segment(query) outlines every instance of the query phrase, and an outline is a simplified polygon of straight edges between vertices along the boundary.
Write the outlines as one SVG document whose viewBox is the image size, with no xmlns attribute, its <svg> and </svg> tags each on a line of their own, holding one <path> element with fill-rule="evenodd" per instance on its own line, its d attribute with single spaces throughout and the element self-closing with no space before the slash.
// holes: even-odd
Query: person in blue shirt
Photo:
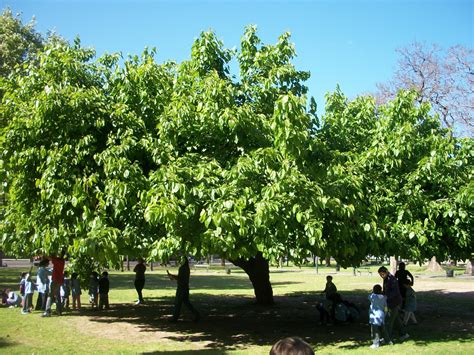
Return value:
<svg viewBox="0 0 474 355">
<path fill-rule="evenodd" d="M 377 284 L 373 286 L 373 290 L 369 297 L 370 304 L 369 313 L 369 323 L 371 326 L 371 335 L 373 343 L 370 347 L 373 348 L 377 348 L 380 346 L 381 338 L 382 333 L 387 344 L 392 344 L 388 335 L 386 331 L 385 324 L 385 315 L 387 308 L 387 301 L 386 296 L 383 295 L 381 286 Z"/>
</svg>

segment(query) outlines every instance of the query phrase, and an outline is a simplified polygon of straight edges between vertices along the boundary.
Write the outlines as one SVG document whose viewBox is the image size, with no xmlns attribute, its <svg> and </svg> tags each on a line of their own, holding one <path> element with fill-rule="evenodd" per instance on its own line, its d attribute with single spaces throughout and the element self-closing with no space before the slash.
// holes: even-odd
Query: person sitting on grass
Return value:
<svg viewBox="0 0 474 355">
<path fill-rule="evenodd" d="M 417 324 L 417 320 L 414 313 L 417 309 L 417 305 L 416 294 L 411 285 L 411 282 L 408 280 L 406 280 L 404 286 L 406 290 L 405 295 L 405 302 L 403 308 L 403 323 L 405 326 L 407 325 L 409 320 L 411 319 L 415 325 Z"/>
<path fill-rule="evenodd" d="M 2 292 L 1 297 L 2 295 L 2 305 L 7 305 L 8 295 L 8 294 L 10 291 L 10 289 L 6 288 L 8 289 L 3 289 Z"/>
<path fill-rule="evenodd" d="M 383 295 L 381 286 L 377 284 L 373 286 L 373 290 L 369 297 L 370 304 L 369 313 L 369 323 L 371 326 L 371 330 L 372 344 L 369 348 L 379 348 L 381 340 L 381 335 L 383 334 L 385 341 L 389 344 L 393 344 L 390 339 L 386 331 L 385 324 L 385 314 L 387 310 L 387 306 L 386 297 Z"/>
<path fill-rule="evenodd" d="M 181 312 L 181 308 L 183 304 L 192 312 L 193 316 L 193 320 L 197 322 L 200 318 L 200 314 L 193 306 L 190 302 L 189 297 L 189 288 L 190 270 L 188 260 L 184 255 L 182 264 L 178 271 L 178 275 L 173 275 L 167 270 L 168 277 L 172 280 L 177 280 L 177 286 L 173 316 L 170 320 L 170 322 L 176 322 L 179 318 Z"/>
<path fill-rule="evenodd" d="M 8 297 L 6 302 L 9 307 L 9 308 L 18 307 L 22 304 L 22 301 L 20 296 L 18 296 L 18 294 L 13 291 L 9 291 L 8 293 Z"/>
<path fill-rule="evenodd" d="M 325 289 L 320 293 L 325 294 L 325 299 L 320 302 L 317 306 L 317 308 L 320 314 L 320 324 L 324 325 L 327 324 L 331 317 L 333 311 L 334 301 L 333 303 L 334 296 L 337 292 L 337 288 L 333 282 L 332 283 L 333 277 L 329 275 L 326 278 L 326 284 Z"/>
<path fill-rule="evenodd" d="M 329 275 L 326 278 L 326 283 L 325 288 L 322 292 L 322 294 L 325 294 L 327 300 L 331 300 L 334 294 L 337 293 L 337 288 L 335 284 L 333 282 L 333 277 Z"/>
<path fill-rule="evenodd" d="M 288 337 L 280 340 L 275 343 L 272 347 L 269 353 L 271 355 L 314 355 L 314 352 L 310 345 L 299 337 L 293 336 L 292 337 Z"/>
</svg>

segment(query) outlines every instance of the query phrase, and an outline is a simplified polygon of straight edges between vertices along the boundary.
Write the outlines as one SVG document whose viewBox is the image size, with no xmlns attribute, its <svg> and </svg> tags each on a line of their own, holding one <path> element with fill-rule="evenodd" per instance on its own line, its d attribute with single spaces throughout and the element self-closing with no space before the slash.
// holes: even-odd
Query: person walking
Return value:
<svg viewBox="0 0 474 355">
<path fill-rule="evenodd" d="M 404 285 L 408 283 L 407 282 L 412 286 L 414 285 L 414 278 L 412 274 L 407 270 L 406 271 L 406 266 L 404 262 L 400 262 L 399 264 L 399 268 L 396 272 L 395 274 L 395 278 L 397 279 L 399 287 L 403 302 L 403 306 L 404 305 L 406 297 L 406 293 L 407 289 Z"/>
<path fill-rule="evenodd" d="M 133 271 L 135 272 L 135 279 L 134 283 L 136 291 L 138 296 L 138 300 L 136 302 L 137 306 L 139 304 L 143 304 L 144 302 L 142 291 L 144 287 L 145 283 L 145 278 L 146 266 L 143 258 L 138 258 L 138 262 Z"/>
<path fill-rule="evenodd" d="M 183 261 L 178 271 L 178 275 L 173 275 L 167 270 L 168 277 L 172 280 L 177 280 L 177 287 L 175 301 L 175 305 L 173 315 L 169 322 L 176 322 L 179 318 L 181 312 L 181 308 L 183 304 L 192 312 L 193 316 L 193 320 L 197 322 L 200 318 L 200 314 L 193 306 L 190 302 L 189 297 L 189 286 L 190 272 L 189 263 L 187 257 L 183 257 Z"/>
<path fill-rule="evenodd" d="M 386 329 L 389 336 L 392 341 L 393 339 L 393 328 L 396 322 L 399 333 L 399 339 L 403 341 L 409 337 L 401 320 L 400 313 L 401 308 L 402 304 L 402 299 L 399 288 L 397 279 L 390 273 L 386 267 L 383 266 L 378 269 L 379 276 L 383 279 L 383 293 L 387 298 L 387 303 L 388 311 L 386 315 Z"/>
</svg>

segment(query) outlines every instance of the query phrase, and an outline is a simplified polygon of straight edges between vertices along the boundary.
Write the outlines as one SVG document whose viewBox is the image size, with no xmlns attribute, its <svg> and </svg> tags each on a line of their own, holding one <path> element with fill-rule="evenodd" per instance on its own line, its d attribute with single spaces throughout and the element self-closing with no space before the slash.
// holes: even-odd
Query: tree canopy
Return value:
<svg viewBox="0 0 474 355">
<path fill-rule="evenodd" d="M 119 264 L 121 255 L 143 256 L 151 260 L 168 260 L 173 254 L 184 253 L 198 257 L 212 253 L 237 261 L 259 256 L 271 261 L 286 255 L 299 264 L 311 255 L 333 255 L 342 266 L 357 265 L 367 256 L 394 254 L 419 259 L 436 255 L 442 258 L 467 258 L 473 249 L 473 139 L 454 139 L 430 113 L 429 105 L 417 102 L 414 92 L 402 92 L 392 101 L 377 107 L 372 97 L 360 97 L 350 101 L 339 90 L 327 96 L 325 115 L 318 119 L 315 102 L 306 97 L 308 72 L 297 70 L 292 62 L 296 52 L 287 32 L 273 45 L 262 44 L 253 25 L 245 30 L 239 51 L 228 50 L 213 32 L 203 32 L 193 44 L 189 61 L 156 63 L 153 49 L 120 61 L 120 54 L 106 55 L 96 60 L 94 50 L 81 47 L 79 39 L 70 45 L 60 40 L 49 40 L 34 62 L 28 62 L 5 82 L 0 115 L 8 124 L 2 131 L 0 141 L 1 175 L 6 201 L 1 223 L 1 249 L 16 255 L 54 254 L 65 248 L 75 257 L 89 257 L 104 265 Z M 231 73 L 230 60 L 236 59 L 240 73 Z"/>
</svg>

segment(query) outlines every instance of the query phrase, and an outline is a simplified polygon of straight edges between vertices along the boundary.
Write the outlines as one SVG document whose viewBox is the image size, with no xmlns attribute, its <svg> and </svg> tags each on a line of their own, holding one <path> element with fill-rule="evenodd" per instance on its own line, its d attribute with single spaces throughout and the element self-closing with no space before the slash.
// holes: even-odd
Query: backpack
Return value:
<svg viewBox="0 0 474 355">
<path fill-rule="evenodd" d="M 347 308 L 347 315 L 348 313 L 347 319 L 348 321 L 353 322 L 359 319 L 360 315 L 360 312 L 358 308 L 354 303 L 347 301 L 343 301 Z"/>
<path fill-rule="evenodd" d="M 344 322 L 348 321 L 349 311 L 348 307 L 343 303 L 342 302 L 337 304 L 336 303 L 334 310 L 334 317 L 336 321 L 340 322 Z"/>
</svg>

